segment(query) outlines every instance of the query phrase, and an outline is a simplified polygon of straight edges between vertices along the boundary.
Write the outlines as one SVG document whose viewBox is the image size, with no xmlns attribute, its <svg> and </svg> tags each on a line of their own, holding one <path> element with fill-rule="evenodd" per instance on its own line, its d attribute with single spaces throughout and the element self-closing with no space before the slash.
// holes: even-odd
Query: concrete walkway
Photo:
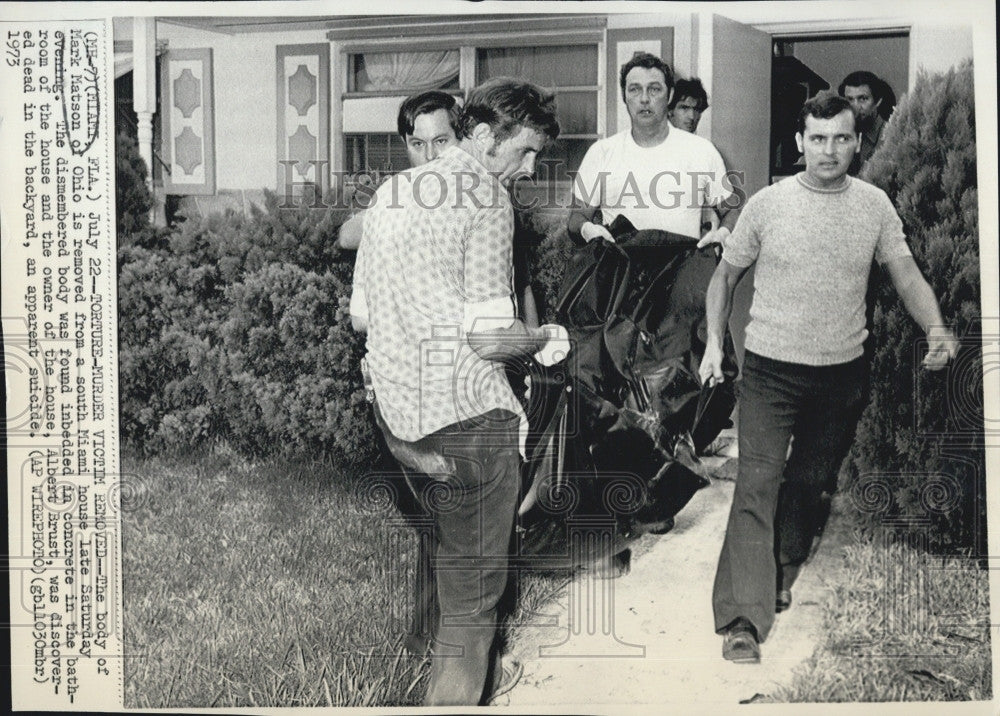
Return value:
<svg viewBox="0 0 1000 716">
<path fill-rule="evenodd" d="M 727 474 L 699 492 L 677 517 L 675 529 L 663 536 L 646 535 L 634 545 L 630 573 L 614 580 L 599 580 L 579 573 L 566 592 L 544 616 L 514 633 L 510 656 L 521 661 L 525 669 L 519 684 L 509 693 L 498 698 L 495 705 L 517 707 L 548 706 L 566 710 L 609 711 L 611 706 L 683 703 L 721 712 L 773 692 L 776 686 L 791 682 L 793 669 L 810 656 L 821 638 L 821 606 L 840 567 L 840 551 L 834 543 L 844 543 L 844 531 L 835 512 L 812 560 L 804 566 L 793 591 L 794 607 L 778 616 L 769 638 L 763 645 L 760 665 L 736 665 L 721 658 L 722 638 L 714 633 L 710 594 L 734 487 L 735 460 L 718 459 L 716 474 Z"/>
</svg>

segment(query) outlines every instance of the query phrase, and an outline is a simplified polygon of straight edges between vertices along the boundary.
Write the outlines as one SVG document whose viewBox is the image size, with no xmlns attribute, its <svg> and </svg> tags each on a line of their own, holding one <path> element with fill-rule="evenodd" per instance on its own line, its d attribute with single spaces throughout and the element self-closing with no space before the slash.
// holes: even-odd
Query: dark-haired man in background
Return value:
<svg viewBox="0 0 1000 716">
<path fill-rule="evenodd" d="M 532 173 L 538 152 L 559 133 L 554 96 L 532 84 L 499 77 L 473 89 L 463 109 L 456 146 L 445 149 L 433 161 L 391 178 L 378 190 L 366 217 L 355 270 L 350 312 L 355 329 L 367 331 L 366 356 L 376 398 L 376 417 L 389 443 L 407 443 L 412 452 L 437 455 L 442 468 L 432 477 L 443 485 L 443 499 L 434 514 L 435 565 L 440 617 L 435 629 L 426 705 L 474 705 L 487 701 L 502 672 L 496 645 L 497 603 L 508 581 L 508 552 L 519 490 L 520 452 L 523 456 L 527 420 L 507 381 L 502 364 L 513 356 L 531 355 L 548 343 L 548 333 L 515 319 L 512 279 L 513 210 L 506 187 L 520 175 Z M 405 463 L 406 451 L 393 451 Z"/>
<path fill-rule="evenodd" d="M 461 111 L 461 107 L 454 96 L 438 90 L 433 90 L 414 95 L 406 99 L 400 107 L 397 119 L 398 134 L 405 144 L 410 166 L 416 167 L 430 161 L 447 148 L 458 144 L 457 131 Z M 340 228 L 336 245 L 341 249 L 356 250 L 360 244 L 363 230 L 364 212 L 359 212 L 346 221 Z"/>
<path fill-rule="evenodd" d="M 692 133 L 696 131 L 702 115 L 709 106 L 707 93 L 699 78 L 677 80 L 673 96 L 668 106 L 668 116 L 674 127 Z"/>
<path fill-rule="evenodd" d="M 734 288 L 748 268 L 755 264 L 754 290 L 740 392 L 738 477 L 714 584 L 713 601 L 716 631 L 724 635 L 723 656 L 731 661 L 756 663 L 776 612 L 791 605 L 791 584 L 809 553 L 817 528 L 821 491 L 835 480 L 869 396 L 869 361 L 862 355 L 865 336 L 865 290 L 873 258 L 884 266 L 907 310 L 927 334 L 928 350 L 923 366 L 940 370 L 957 352 L 957 341 L 942 320 L 937 300 L 910 253 L 898 215 L 884 191 L 847 174 L 858 147 L 858 118 L 847 99 L 826 91 L 804 104 L 795 137 L 805 160 L 805 171 L 762 190 L 748 200 L 710 283 L 707 295 L 708 339 L 700 371 L 701 379 L 722 382 L 723 339 L 732 307 Z"/>
<path fill-rule="evenodd" d="M 855 71 L 846 76 L 839 87 L 838 93 L 849 101 L 858 119 L 858 130 L 860 134 L 860 149 L 852 161 L 849 173 L 855 177 L 874 152 L 882 140 L 882 135 L 886 122 L 880 112 L 882 103 L 885 83 L 873 73 L 868 71 Z"/>
</svg>

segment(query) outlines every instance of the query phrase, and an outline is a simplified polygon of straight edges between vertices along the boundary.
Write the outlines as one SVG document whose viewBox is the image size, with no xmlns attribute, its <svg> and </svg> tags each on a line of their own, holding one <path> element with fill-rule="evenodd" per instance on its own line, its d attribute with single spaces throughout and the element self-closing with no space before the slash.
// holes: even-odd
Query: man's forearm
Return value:
<svg viewBox="0 0 1000 716">
<path fill-rule="evenodd" d="M 933 291 L 912 257 L 906 255 L 885 264 L 896 291 L 908 312 L 926 333 L 930 327 L 944 325 L 938 303 Z"/>
<path fill-rule="evenodd" d="M 538 352 L 548 341 L 548 333 L 540 327 L 528 327 L 522 320 L 516 319 L 509 328 L 496 328 L 483 331 L 469 332 L 468 343 L 479 356 L 487 360 L 504 362 L 511 359 L 531 356 Z"/>
<path fill-rule="evenodd" d="M 937 299 L 932 289 L 925 279 L 918 274 L 910 279 L 905 285 L 898 288 L 899 295 L 906 309 L 926 334 L 931 327 L 938 326 L 943 326 L 944 322 Z"/>
<path fill-rule="evenodd" d="M 350 250 L 358 250 L 363 236 L 364 212 L 360 212 L 349 218 L 340 228 L 336 245 L 339 249 Z"/>
<path fill-rule="evenodd" d="M 721 264 L 712 276 L 706 295 L 706 318 L 707 342 L 721 350 L 733 305 L 733 296 L 736 282 L 722 268 Z"/>
<path fill-rule="evenodd" d="M 533 290 L 530 284 L 524 287 L 521 298 L 523 318 L 524 322 L 527 327 L 534 328 L 538 327 L 540 324 Z"/>
</svg>

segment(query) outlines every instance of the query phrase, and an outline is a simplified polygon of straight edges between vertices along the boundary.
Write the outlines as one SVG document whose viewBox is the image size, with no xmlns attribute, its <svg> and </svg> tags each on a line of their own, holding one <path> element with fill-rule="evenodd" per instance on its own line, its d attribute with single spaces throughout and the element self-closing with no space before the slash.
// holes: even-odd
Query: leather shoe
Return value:
<svg viewBox="0 0 1000 716">
<path fill-rule="evenodd" d="M 731 624 L 724 633 L 723 658 L 736 663 L 760 663 L 760 648 L 756 629 L 747 619 L 740 617 Z"/>
<path fill-rule="evenodd" d="M 779 591 L 776 598 L 776 613 L 780 613 L 790 608 L 792 601 L 792 595 L 790 590 L 785 589 Z"/>
</svg>

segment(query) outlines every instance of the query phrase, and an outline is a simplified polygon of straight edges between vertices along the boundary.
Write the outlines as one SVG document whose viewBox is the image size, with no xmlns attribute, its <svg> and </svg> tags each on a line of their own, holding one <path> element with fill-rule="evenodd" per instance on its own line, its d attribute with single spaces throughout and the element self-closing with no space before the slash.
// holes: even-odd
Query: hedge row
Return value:
<svg viewBox="0 0 1000 716">
<path fill-rule="evenodd" d="M 277 196 L 268 195 L 264 209 L 254 207 L 248 215 L 232 212 L 186 221 L 171 233 L 140 231 L 125 235 L 119 246 L 121 428 L 124 439 L 144 452 L 183 449 L 220 438 L 253 455 L 301 452 L 354 462 L 371 458 L 374 433 L 357 368 L 363 339 L 351 329 L 344 305 L 350 291 L 352 265 L 332 246 L 344 211 L 280 208 Z"/>
<path fill-rule="evenodd" d="M 922 332 L 906 312 L 889 281 L 882 278 L 875 303 L 872 399 L 861 421 L 853 453 L 853 476 L 847 485 L 870 526 L 884 525 L 889 521 L 908 520 L 912 528 L 924 532 L 929 543 L 943 546 L 964 545 L 985 554 L 985 473 L 982 353 L 978 336 L 981 308 L 973 65 L 969 62 L 950 72 L 931 76 L 923 74 L 898 106 L 887 128 L 884 143 L 865 167 L 864 178 L 885 190 L 900 214 L 912 253 L 939 299 L 945 321 L 966 339 L 957 360 L 945 371 L 929 373 L 918 366 L 926 351 Z"/>
</svg>

